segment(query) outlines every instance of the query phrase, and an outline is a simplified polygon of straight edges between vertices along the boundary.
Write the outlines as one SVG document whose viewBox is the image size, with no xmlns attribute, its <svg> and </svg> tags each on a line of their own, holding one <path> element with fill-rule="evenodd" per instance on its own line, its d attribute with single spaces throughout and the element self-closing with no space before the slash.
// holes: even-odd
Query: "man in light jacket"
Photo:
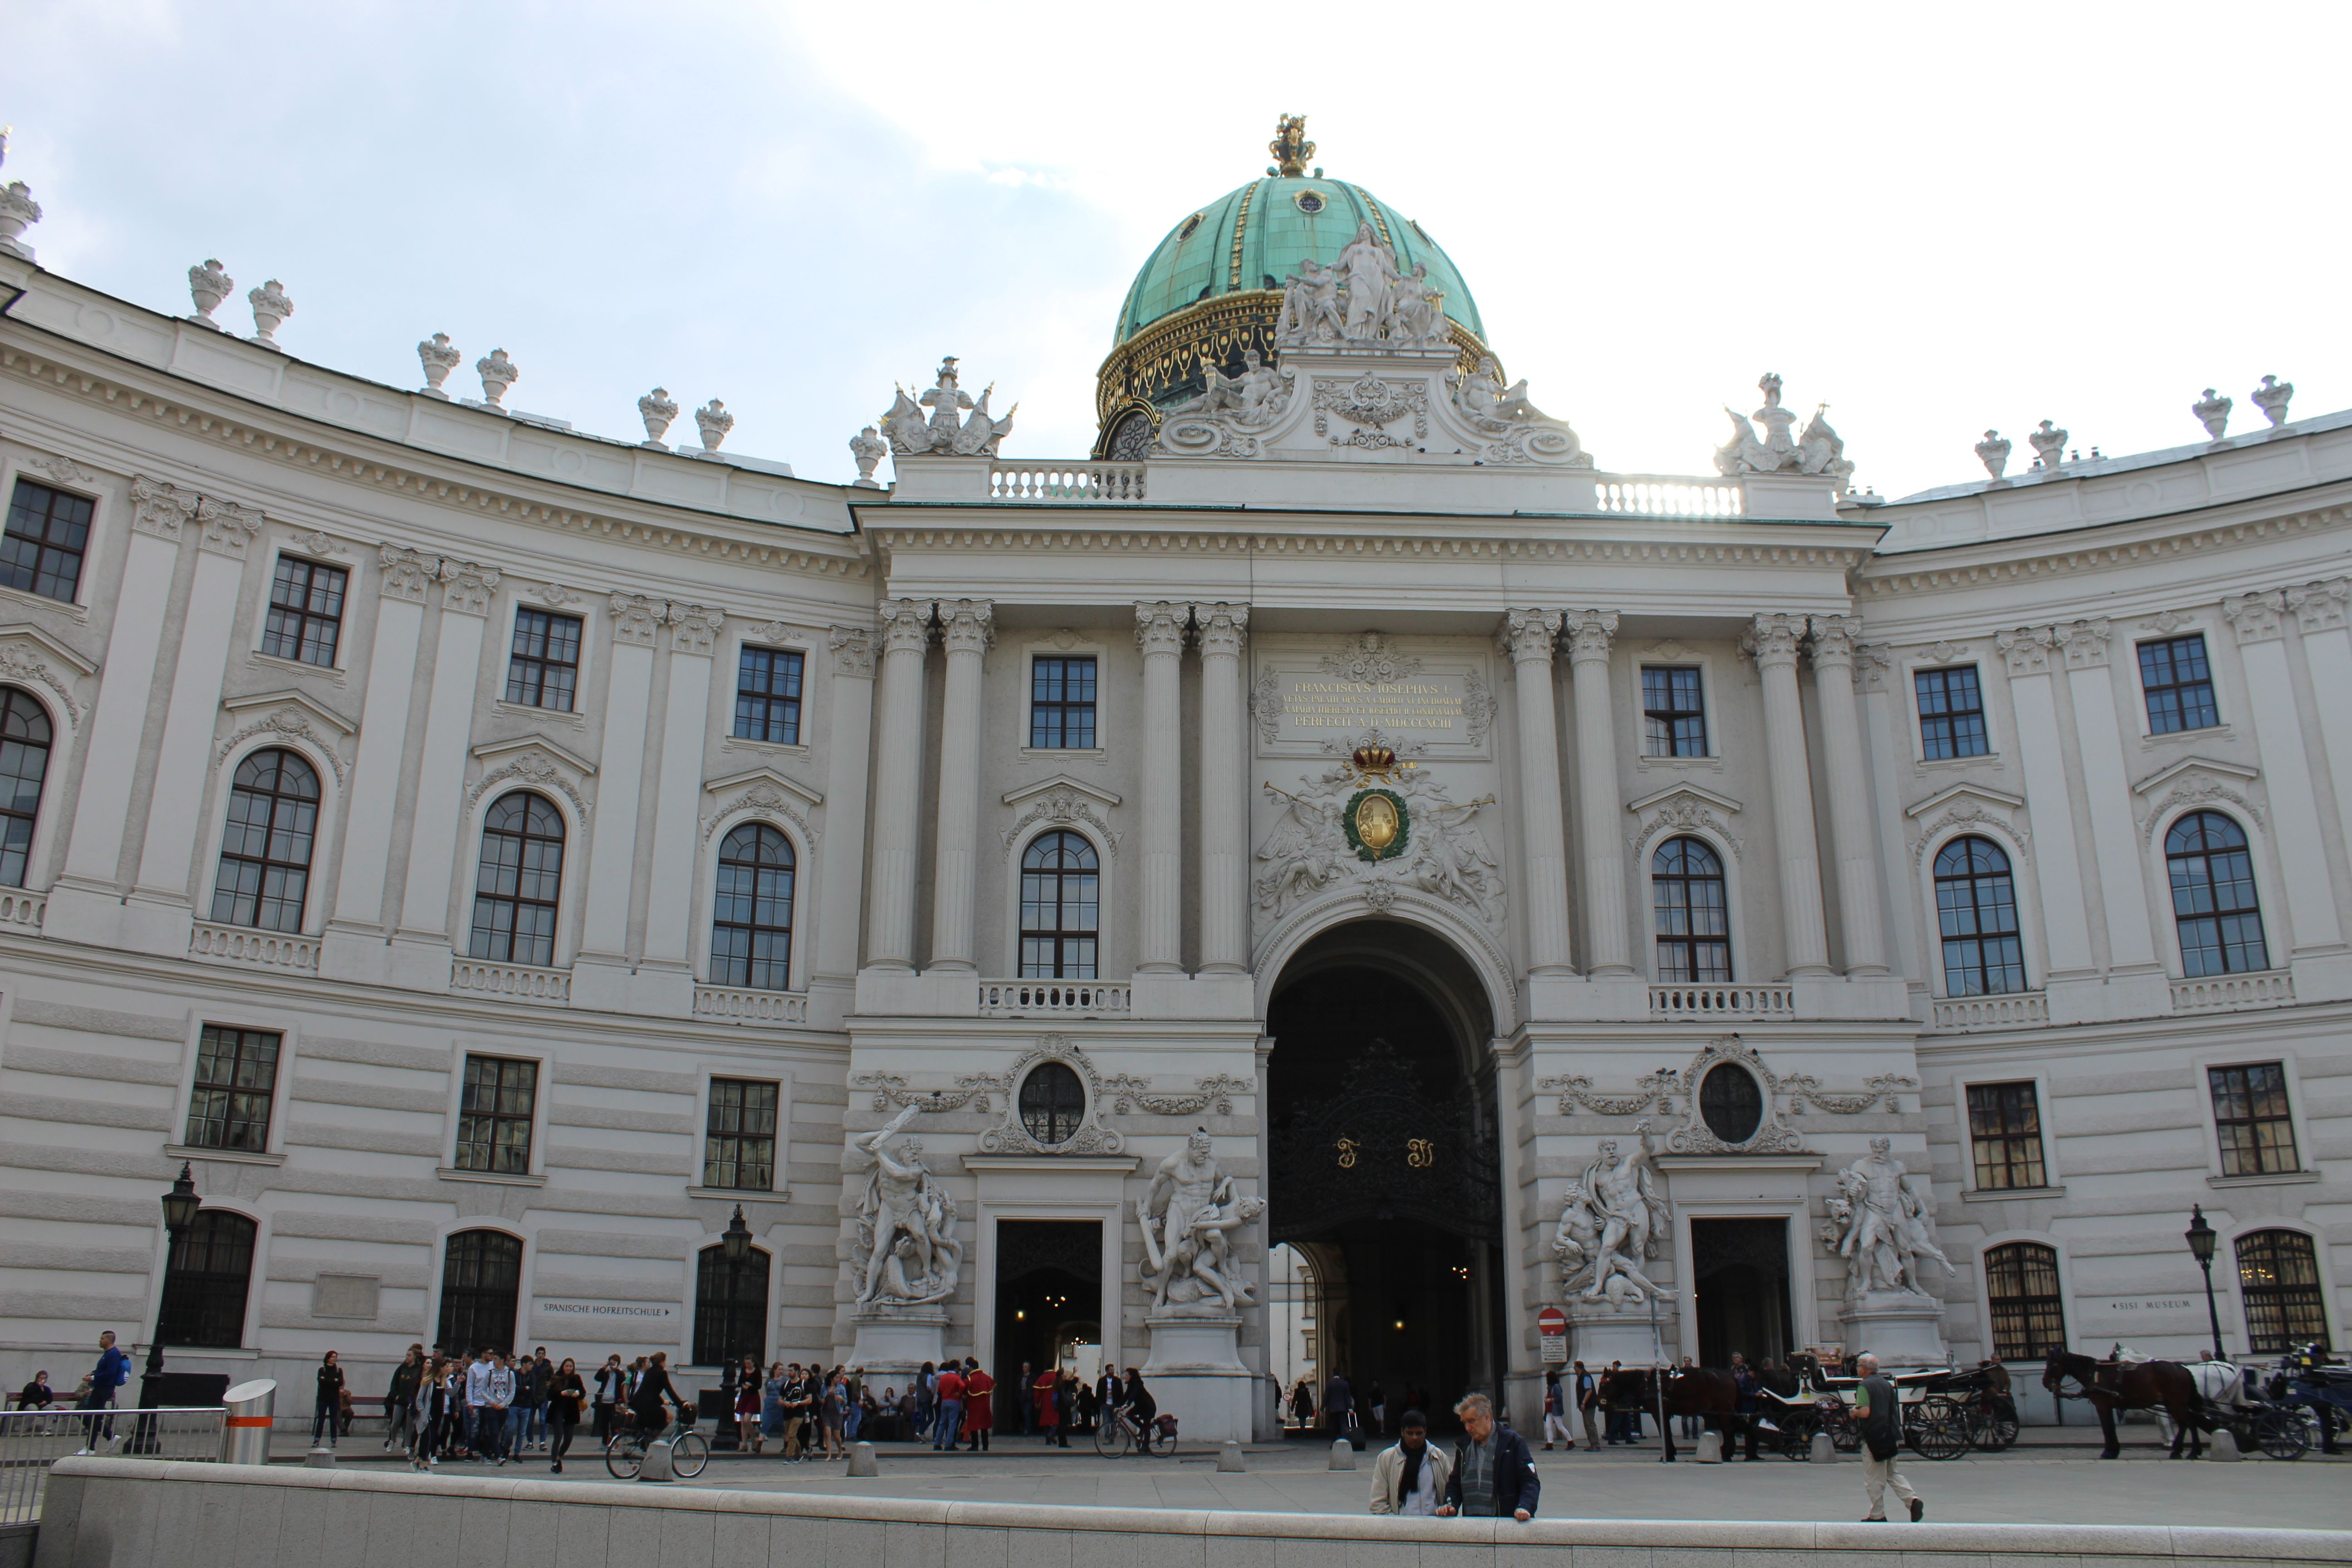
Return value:
<svg viewBox="0 0 2352 1568">
<path fill-rule="evenodd" d="M 1370 1500 L 1370 1513 L 1433 1517 L 1444 1504 L 1452 1471 L 1452 1462 L 1444 1451 L 1427 1443 L 1426 1416 L 1418 1410 L 1407 1410 L 1400 1418 L 1400 1442 L 1379 1455 L 1374 1462 Z"/>
</svg>

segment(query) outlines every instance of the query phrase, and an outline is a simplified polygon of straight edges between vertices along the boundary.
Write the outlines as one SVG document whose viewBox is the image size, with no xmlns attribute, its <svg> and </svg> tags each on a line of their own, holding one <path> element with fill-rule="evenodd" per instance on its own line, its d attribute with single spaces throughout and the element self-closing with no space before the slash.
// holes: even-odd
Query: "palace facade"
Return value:
<svg viewBox="0 0 2352 1568">
<path fill-rule="evenodd" d="M 419 390 L 346 376 L 276 343 L 284 295 L 255 289 L 256 333 L 227 330 L 225 273 L 195 268 L 194 314 L 151 310 L 0 253 L 0 1381 L 72 1377 L 100 1328 L 165 1345 L 169 1368 L 292 1379 L 333 1347 L 369 1390 L 412 1342 L 640 1352 L 900 1363 L 923 1341 L 1010 1368 L 1083 1352 L 1200 1381 L 1221 1364 L 1150 1286 L 1138 1206 L 1197 1129 L 1234 1188 L 1232 1376 L 1265 1374 L 1269 1251 L 1297 1247 L 1318 1371 L 1433 1392 L 1503 1384 L 1521 1406 L 1549 1351 L 1538 1312 L 1570 1303 L 1574 1354 L 1780 1355 L 1813 1344 L 2037 1362 L 2052 1343 L 2189 1355 L 2213 1337 L 2185 1228 L 2205 1215 L 2222 1348 L 2241 1355 L 2344 1334 L 2352 1175 L 2352 413 L 2294 419 L 2267 380 L 2259 421 L 2170 451 L 2082 460 L 2045 425 L 2030 469 L 1989 437 L 1985 478 L 1887 502 L 1853 492 L 1835 431 L 1781 409 L 1780 377 L 1699 475 L 1618 475 L 1502 373 L 1465 283 L 1418 224 L 1289 154 L 1277 171 L 1182 218 L 1137 279 L 1103 371 L 1094 456 L 1024 460 L 953 365 L 853 442 L 866 479 L 829 485 L 728 449 L 715 405 L 698 446 L 664 441 L 676 405 L 649 395 L 642 444 L 506 408 L 503 353 L 481 361 L 482 397 L 452 396 L 453 346 L 424 342 Z M 907 1111 L 938 1201 L 926 1313 L 883 1310 L 867 1136 Z M 1904 1166 L 1913 1245 L 1885 1272 L 1851 1217 L 1875 1139 Z M 1648 1150 L 1647 1243 L 1578 1234 L 1615 1166 Z M 157 1199 L 185 1165 L 203 1208 L 168 1237 Z M 719 1242 L 739 1211 L 754 1240 L 738 1267 Z"/>
</svg>

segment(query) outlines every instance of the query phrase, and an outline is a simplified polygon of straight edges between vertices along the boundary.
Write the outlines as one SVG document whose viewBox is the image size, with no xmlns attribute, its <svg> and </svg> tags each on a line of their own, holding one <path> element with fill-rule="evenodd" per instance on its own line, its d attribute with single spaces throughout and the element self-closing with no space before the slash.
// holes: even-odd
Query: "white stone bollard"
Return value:
<svg viewBox="0 0 2352 1568">
<path fill-rule="evenodd" d="M 1834 1463 L 1840 1456 L 1831 1437 L 1826 1433 L 1816 1433 L 1811 1440 L 1810 1461 L 1818 1464 Z"/>
<path fill-rule="evenodd" d="M 1328 1464 L 1329 1470 L 1354 1470 L 1357 1467 L 1355 1449 L 1347 1438 L 1335 1439 L 1331 1447 Z"/>
<path fill-rule="evenodd" d="M 1723 1462 L 1722 1436 L 1712 1429 L 1704 1431 L 1697 1441 L 1696 1458 L 1697 1462 L 1704 1464 L 1718 1464 Z"/>
<path fill-rule="evenodd" d="M 2207 1435 L 2208 1439 L 2203 1456 L 2205 1459 L 2217 1462 L 2242 1462 L 2244 1455 L 2239 1450 L 2234 1437 L 2228 1431 L 2216 1431 Z"/>
<path fill-rule="evenodd" d="M 336 1454 L 334 1448 L 324 1447 L 312 1447 L 305 1456 L 305 1467 L 314 1468 L 332 1468 L 336 1467 Z"/>
<path fill-rule="evenodd" d="M 648 1445 L 637 1478 L 641 1481 L 667 1483 L 673 1479 L 672 1444 L 668 1439 L 661 1439 Z"/>
<path fill-rule="evenodd" d="M 1246 1469 L 1242 1447 L 1238 1440 L 1228 1438 L 1221 1445 L 1216 1470 L 1222 1473 L 1244 1473 Z"/>
<path fill-rule="evenodd" d="M 848 1462 L 847 1475 L 852 1478 L 878 1478 L 878 1468 L 873 1443 L 860 1440 L 851 1446 Z"/>
</svg>

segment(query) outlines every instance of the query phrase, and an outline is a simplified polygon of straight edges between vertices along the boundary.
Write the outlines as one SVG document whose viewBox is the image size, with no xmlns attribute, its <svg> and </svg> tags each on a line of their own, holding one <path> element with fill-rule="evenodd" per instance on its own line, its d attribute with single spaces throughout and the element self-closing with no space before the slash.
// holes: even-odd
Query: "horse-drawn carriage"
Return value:
<svg viewBox="0 0 2352 1568">
<path fill-rule="evenodd" d="M 2264 1453 L 2274 1459 L 2300 1458 L 2316 1438 L 2325 1452 L 2339 1451 L 2334 1437 L 2339 1426 L 2352 1430 L 2352 1368 L 2334 1363 L 2315 1342 L 2287 1353 L 2263 1385 L 2263 1397 L 2253 1402 L 2263 1408 L 2255 1435 Z"/>
<path fill-rule="evenodd" d="M 2315 1345 L 2281 1361 L 2278 1373 L 2264 1384 L 2241 1364 L 2215 1358 L 2186 1364 L 2136 1355 L 2117 1346 L 2104 1362 L 2054 1347 L 2049 1353 L 2042 1383 L 2057 1398 L 2088 1400 L 2099 1418 L 2105 1440 L 2103 1458 L 2120 1457 L 2116 1415 L 2121 1410 L 2153 1410 L 2172 1457 L 2180 1458 L 2184 1442 L 2192 1459 L 2201 1454 L 2205 1433 L 2227 1434 L 2239 1453 L 2259 1449 L 2273 1459 L 2295 1459 L 2312 1445 L 2315 1426 L 2321 1442 L 2333 1452 L 2332 1430 L 2338 1413 L 2352 1425 L 2352 1370 L 2327 1365 Z"/>
<path fill-rule="evenodd" d="M 1997 1452 L 2016 1439 L 2015 1408 L 2002 1397 L 1996 1400 L 1990 1374 L 1938 1368 L 1889 1373 L 1899 1401 L 1906 1445 L 1925 1458 L 1939 1460 L 1954 1458 L 1974 1447 Z M 1796 1384 L 1793 1394 L 1764 1387 L 1754 1418 L 1786 1458 L 1810 1460 L 1813 1436 L 1825 1434 L 1839 1451 L 1852 1453 L 1862 1447 L 1860 1425 L 1853 1407 L 1860 1379 L 1826 1373 L 1811 1355 L 1791 1357 Z"/>
</svg>

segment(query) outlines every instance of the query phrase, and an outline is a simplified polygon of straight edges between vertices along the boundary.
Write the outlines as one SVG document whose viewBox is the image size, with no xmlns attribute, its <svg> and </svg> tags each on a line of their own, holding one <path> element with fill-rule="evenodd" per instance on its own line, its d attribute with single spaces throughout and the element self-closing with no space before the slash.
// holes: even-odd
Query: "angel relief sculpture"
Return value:
<svg viewBox="0 0 2352 1568">
<path fill-rule="evenodd" d="M 1256 852 L 1255 900 L 1264 916 L 1276 919 L 1328 889 L 1349 884 L 1368 884 L 1367 894 L 1383 902 L 1400 887 L 1412 887 L 1462 907 L 1489 926 L 1501 925 L 1504 883 L 1492 848 L 1471 819 L 1493 800 L 1454 803 L 1443 784 L 1412 768 L 1369 776 L 1343 760 L 1315 779 L 1303 779 L 1300 794 L 1265 786 L 1286 804 L 1281 816 Z M 1404 800 L 1411 825 L 1402 852 L 1369 860 L 1349 840 L 1344 818 L 1349 803 L 1368 784 L 1376 784 Z"/>
</svg>

